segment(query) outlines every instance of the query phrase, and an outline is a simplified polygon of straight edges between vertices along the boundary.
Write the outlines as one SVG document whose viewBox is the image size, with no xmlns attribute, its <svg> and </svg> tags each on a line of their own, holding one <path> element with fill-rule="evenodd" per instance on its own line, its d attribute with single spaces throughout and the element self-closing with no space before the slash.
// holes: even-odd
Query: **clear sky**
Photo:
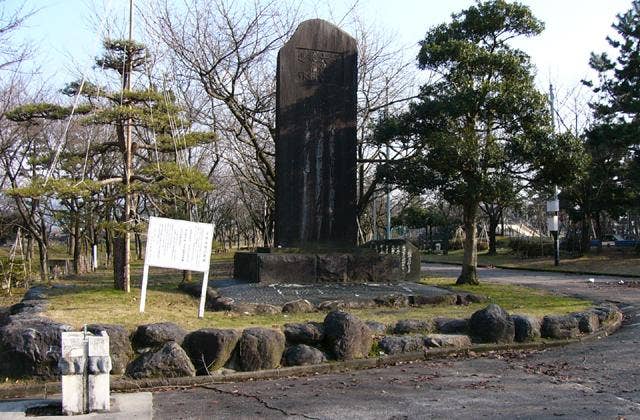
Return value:
<svg viewBox="0 0 640 420">
<path fill-rule="evenodd" d="M 538 83 L 541 88 L 552 82 L 560 89 L 570 89 L 578 84 L 581 79 L 590 77 L 588 62 L 590 52 L 606 50 L 605 36 L 612 34 L 611 24 L 615 21 L 615 14 L 628 10 L 632 0 L 521 0 L 525 4 L 529 5 L 536 16 L 545 22 L 547 28 L 541 37 L 519 42 L 518 46 L 530 54 L 538 70 Z M 40 49 L 34 61 L 41 66 L 43 77 L 50 78 L 58 85 L 70 80 L 84 68 L 89 69 L 99 51 L 99 41 L 96 32 L 95 12 L 110 19 L 121 19 L 128 9 L 128 0 L 5 0 L 4 7 L 10 9 L 26 2 L 26 8 L 40 9 L 28 22 L 21 35 L 30 38 Z M 429 27 L 447 21 L 452 13 L 458 12 L 474 3 L 470 0 L 359 0 L 357 6 L 359 13 L 379 28 L 396 34 L 400 42 L 407 45 L 414 45 L 422 38 Z M 329 3 L 337 17 L 352 4 L 354 0 L 302 0 L 303 7 L 312 16 L 328 19 L 327 10 Z M 142 5 L 145 0 L 135 0 Z"/>
</svg>

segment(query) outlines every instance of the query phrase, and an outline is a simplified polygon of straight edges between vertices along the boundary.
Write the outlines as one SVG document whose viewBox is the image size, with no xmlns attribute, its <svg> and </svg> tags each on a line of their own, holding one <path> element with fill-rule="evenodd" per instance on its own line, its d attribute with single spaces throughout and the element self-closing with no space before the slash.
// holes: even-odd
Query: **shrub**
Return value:
<svg viewBox="0 0 640 420">
<path fill-rule="evenodd" d="M 541 243 L 539 239 L 521 238 L 511 238 L 509 242 L 509 248 L 515 253 L 524 258 L 533 258 L 545 256 L 554 256 L 554 246 L 553 242 L 545 239 Z"/>
<path fill-rule="evenodd" d="M 9 293 L 12 288 L 21 288 L 26 287 L 30 276 L 29 270 L 25 266 L 23 260 L 17 259 L 12 262 L 6 257 L 2 257 L 0 260 L 0 287 L 3 293 Z"/>
<path fill-rule="evenodd" d="M 463 240 L 459 239 L 455 239 L 457 240 L 453 240 L 449 241 L 449 250 L 456 250 L 463 249 Z M 478 241 L 477 244 L 477 250 L 480 251 L 488 250 L 489 247 L 488 242 L 482 241 Z"/>
</svg>

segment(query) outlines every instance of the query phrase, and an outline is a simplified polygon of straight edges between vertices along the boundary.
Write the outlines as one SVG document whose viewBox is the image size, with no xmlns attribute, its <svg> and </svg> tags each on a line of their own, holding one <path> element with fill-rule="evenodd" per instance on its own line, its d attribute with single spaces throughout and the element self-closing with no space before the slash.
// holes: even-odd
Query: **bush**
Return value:
<svg viewBox="0 0 640 420">
<path fill-rule="evenodd" d="M 500 237 L 496 237 L 496 247 L 499 248 L 507 248 L 510 246 L 510 242 L 512 238 L 504 236 L 498 236 Z"/>
<path fill-rule="evenodd" d="M 539 239 L 519 238 L 511 238 L 509 242 L 509 248 L 515 253 L 524 258 L 533 258 L 545 256 L 554 256 L 554 246 L 553 242 L 545 239 L 541 243 Z"/>
<path fill-rule="evenodd" d="M 460 239 L 455 239 L 457 240 L 453 240 L 449 241 L 449 250 L 456 250 L 463 249 L 463 241 Z M 488 242 L 481 241 L 477 241 L 477 250 L 479 251 L 483 251 L 488 250 L 489 247 Z"/>
</svg>

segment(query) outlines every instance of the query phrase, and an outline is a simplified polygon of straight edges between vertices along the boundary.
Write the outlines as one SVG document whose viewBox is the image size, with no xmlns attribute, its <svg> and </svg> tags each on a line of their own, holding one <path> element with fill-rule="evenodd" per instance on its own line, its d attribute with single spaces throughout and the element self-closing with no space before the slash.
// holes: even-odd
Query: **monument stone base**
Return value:
<svg viewBox="0 0 640 420">
<path fill-rule="evenodd" d="M 394 283 L 420 280 L 420 257 L 419 250 L 407 240 L 395 240 L 373 241 L 349 251 L 307 250 L 283 249 L 261 249 L 262 252 L 237 252 L 234 258 L 234 278 L 254 283 L 275 284 L 344 283 Z"/>
</svg>

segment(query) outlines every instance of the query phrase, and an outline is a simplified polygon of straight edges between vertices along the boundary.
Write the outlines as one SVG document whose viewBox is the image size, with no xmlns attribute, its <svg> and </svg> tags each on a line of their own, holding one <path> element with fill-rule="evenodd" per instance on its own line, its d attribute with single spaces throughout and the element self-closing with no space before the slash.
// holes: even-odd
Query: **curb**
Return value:
<svg viewBox="0 0 640 420">
<path fill-rule="evenodd" d="M 528 268 L 522 267 L 516 267 L 500 265 L 482 264 L 478 263 L 477 266 L 484 268 L 496 268 L 508 270 L 521 271 L 544 272 L 563 274 L 591 275 L 630 278 L 640 278 L 640 275 L 630 274 L 616 274 L 587 271 L 570 271 L 555 269 Z M 428 264 L 438 264 L 447 265 L 462 266 L 462 263 L 452 262 L 429 261 L 421 260 L 421 263 Z"/>
<path fill-rule="evenodd" d="M 461 354 L 467 357 L 472 353 L 487 353 L 495 351 L 522 350 L 538 350 L 559 347 L 606 337 L 621 327 L 623 316 L 598 331 L 575 339 L 547 341 L 545 340 L 529 343 L 493 344 L 478 344 L 463 348 L 437 348 L 426 351 L 339 362 L 331 362 L 308 366 L 297 366 L 247 372 L 238 372 L 222 375 L 169 378 L 135 379 L 123 379 L 119 377 L 112 377 L 111 392 L 132 392 L 149 391 L 162 388 L 179 388 L 255 380 L 278 379 L 293 376 L 303 376 L 344 372 L 354 370 L 360 370 L 387 367 L 391 365 L 442 358 L 457 354 Z M 45 397 L 61 393 L 61 382 L 45 382 L 47 383 L 18 385 L 0 389 L 0 399 Z"/>
</svg>

